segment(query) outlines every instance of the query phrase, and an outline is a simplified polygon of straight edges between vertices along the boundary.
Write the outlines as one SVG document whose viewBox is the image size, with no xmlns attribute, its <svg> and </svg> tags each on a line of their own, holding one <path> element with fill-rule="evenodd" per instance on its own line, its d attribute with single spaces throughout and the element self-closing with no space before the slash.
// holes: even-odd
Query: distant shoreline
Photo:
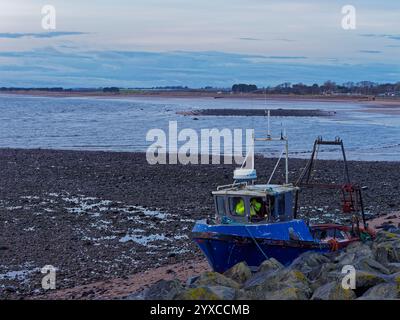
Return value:
<svg viewBox="0 0 400 320">
<path fill-rule="evenodd" d="M 104 98 L 111 99 L 140 98 L 189 99 L 204 98 L 234 100 L 241 99 L 245 100 L 290 101 L 345 103 L 362 105 L 366 107 L 365 112 L 374 113 L 382 113 L 394 115 L 400 115 L 400 97 L 380 97 L 352 95 L 304 95 L 282 94 L 267 94 L 267 95 L 256 93 L 230 93 L 222 92 L 222 93 L 202 91 L 164 91 L 142 90 L 135 92 L 125 92 L 115 93 L 95 91 L 87 91 L 55 92 L 35 90 L 25 90 L 11 91 L 1 91 L 0 95 L 32 96 L 37 97 L 72 98 Z"/>
</svg>

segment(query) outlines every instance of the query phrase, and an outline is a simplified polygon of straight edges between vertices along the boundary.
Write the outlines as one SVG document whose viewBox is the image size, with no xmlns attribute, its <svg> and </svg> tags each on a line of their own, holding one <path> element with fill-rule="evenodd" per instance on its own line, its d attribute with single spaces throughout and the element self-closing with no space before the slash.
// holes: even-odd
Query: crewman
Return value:
<svg viewBox="0 0 400 320">
<path fill-rule="evenodd" d="M 262 205 L 256 198 L 254 198 L 251 200 L 250 211 L 250 217 L 254 217 L 258 215 L 259 215 Z"/>
<path fill-rule="evenodd" d="M 243 199 L 241 198 L 237 203 L 235 207 L 235 213 L 239 216 L 244 216 L 245 214 L 245 204 Z"/>
</svg>

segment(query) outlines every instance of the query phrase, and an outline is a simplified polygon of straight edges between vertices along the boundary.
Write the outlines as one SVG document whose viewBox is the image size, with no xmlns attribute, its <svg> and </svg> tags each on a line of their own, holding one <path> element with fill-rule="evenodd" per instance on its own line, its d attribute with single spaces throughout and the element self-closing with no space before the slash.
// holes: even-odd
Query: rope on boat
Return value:
<svg viewBox="0 0 400 320">
<path fill-rule="evenodd" d="M 248 229 L 246 225 L 244 226 L 247 231 L 254 242 L 258 248 L 265 258 L 267 261 L 269 258 L 265 253 L 254 237 L 251 233 L 249 229 Z"/>
<path fill-rule="evenodd" d="M 285 151 L 285 149 L 283 149 L 282 152 L 281 152 L 276 164 L 267 183 L 267 185 L 270 184 L 273 177 L 277 169 L 281 159 L 282 159 L 283 155 Z"/>
</svg>

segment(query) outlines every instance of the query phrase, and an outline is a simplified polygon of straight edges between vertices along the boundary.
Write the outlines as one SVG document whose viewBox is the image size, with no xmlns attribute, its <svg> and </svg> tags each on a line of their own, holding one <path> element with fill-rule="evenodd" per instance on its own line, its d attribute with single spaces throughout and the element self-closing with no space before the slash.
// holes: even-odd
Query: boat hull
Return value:
<svg viewBox="0 0 400 320">
<path fill-rule="evenodd" d="M 314 239 L 310 228 L 301 220 L 294 220 L 290 222 L 260 225 L 210 225 L 203 221 L 198 221 L 195 226 L 192 232 L 192 238 L 197 244 L 204 254 L 213 270 L 221 273 L 238 263 L 244 261 L 251 267 L 256 268 L 265 260 L 273 257 L 284 265 L 288 265 L 301 254 L 305 252 L 311 251 L 323 253 L 332 251 L 332 243 L 320 241 Z M 336 250 L 340 249 L 358 239 L 348 239 L 340 243 Z M 288 233 L 287 229 L 291 229 L 300 237 L 296 240 L 292 240 Z"/>
<path fill-rule="evenodd" d="M 263 239 L 257 239 L 234 237 L 214 235 L 202 235 L 198 234 L 192 238 L 197 244 L 204 254 L 213 270 L 222 273 L 236 264 L 240 262 L 244 261 L 251 267 L 257 267 L 268 258 L 273 257 L 284 265 L 288 265 L 301 254 L 308 251 L 325 252 L 330 251 L 329 246 L 325 246 L 317 243 L 310 243 L 278 241 L 274 241 Z"/>
</svg>

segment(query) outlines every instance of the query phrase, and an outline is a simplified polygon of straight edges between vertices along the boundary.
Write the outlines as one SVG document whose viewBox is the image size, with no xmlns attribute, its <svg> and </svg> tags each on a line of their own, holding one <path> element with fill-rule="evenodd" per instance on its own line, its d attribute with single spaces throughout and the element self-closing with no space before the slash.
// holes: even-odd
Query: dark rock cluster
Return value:
<svg viewBox="0 0 400 320">
<path fill-rule="evenodd" d="M 400 299 L 400 229 L 392 228 L 391 232 L 381 230 L 373 241 L 364 242 L 354 242 L 343 251 L 324 254 L 313 252 L 307 252 L 301 255 L 289 266 L 285 267 L 273 258 L 264 261 L 259 267 L 257 272 L 252 273 L 246 263 L 242 262 L 234 266 L 223 274 L 215 272 L 206 272 L 194 278 L 188 280 L 187 285 L 182 285 L 178 280 L 160 281 L 139 294 L 133 295 L 126 298 L 145 299 L 210 300 L 247 300 L 251 299 L 264 300 L 335 300 L 370 299 L 374 300 L 391 299 Z M 344 277 L 348 275 L 344 268 L 350 266 L 355 269 L 355 287 L 346 284 Z"/>
</svg>

